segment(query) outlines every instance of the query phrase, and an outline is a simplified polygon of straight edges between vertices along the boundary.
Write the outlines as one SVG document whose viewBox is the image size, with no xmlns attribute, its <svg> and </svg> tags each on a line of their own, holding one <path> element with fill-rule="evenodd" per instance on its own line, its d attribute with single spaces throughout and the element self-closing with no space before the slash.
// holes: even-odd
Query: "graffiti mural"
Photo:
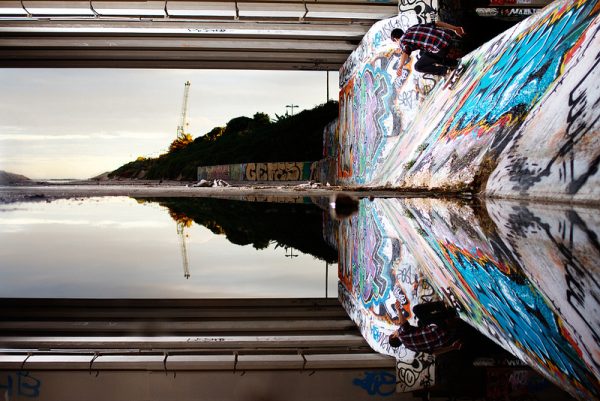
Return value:
<svg viewBox="0 0 600 401">
<path fill-rule="evenodd" d="M 560 83 L 565 70 L 580 61 L 571 56 L 581 45 L 582 39 L 592 40 L 585 34 L 598 14 L 596 2 L 587 2 L 560 2 L 516 26 L 463 59 L 464 71 L 452 89 L 445 85 L 433 91 L 425 113 L 411 127 L 401 142 L 396 145 L 397 152 L 382 165 L 378 177 L 382 179 L 386 177 L 405 186 L 430 188 L 453 187 L 458 189 L 481 184 L 477 179 L 485 179 L 510 141 L 546 95 L 553 98 L 553 89 Z M 545 132 L 543 127 L 526 131 L 536 142 L 540 142 L 540 132 Z M 428 144 L 423 152 L 418 148 L 422 144 Z M 587 57 L 596 55 L 588 52 Z M 409 162 L 409 168 L 402 168 Z M 553 113 L 550 109 L 543 113 Z"/>
<path fill-rule="evenodd" d="M 397 74 L 398 53 L 389 39 L 390 29 L 419 22 L 412 12 L 375 24 L 340 72 L 340 110 L 337 178 L 342 184 L 449 190 L 486 189 L 492 195 L 528 197 L 561 197 L 586 200 L 597 198 L 599 189 L 596 176 L 600 159 L 598 143 L 600 83 L 598 63 L 600 51 L 598 32 L 600 7 L 597 0 L 561 1 L 552 4 L 465 56 L 454 76 L 438 80 L 407 70 Z M 418 6 L 424 19 L 436 4 Z"/>
<path fill-rule="evenodd" d="M 228 165 L 208 166 L 204 166 L 198 167 L 198 180 L 204 179 L 209 180 L 220 179 L 228 181 L 304 181 L 312 179 L 313 175 L 313 162 L 275 162 L 273 163 L 249 163 Z"/>
<path fill-rule="evenodd" d="M 598 398 L 600 392 L 598 364 L 600 353 L 598 338 L 599 329 L 600 267 L 597 234 L 600 229 L 600 215 L 594 210 L 555 206 L 538 208 L 504 202 L 468 205 L 450 201 L 423 199 L 381 201 L 380 213 L 388 218 L 389 228 L 406 241 L 406 246 L 432 283 L 459 312 L 461 318 L 567 391 L 581 400 Z"/>
<path fill-rule="evenodd" d="M 506 201 L 503 206 L 497 202 L 488 202 L 488 209 L 500 232 L 512 254 L 516 255 L 527 265 L 537 264 L 538 269 L 527 272 L 527 278 L 537 286 L 556 310 L 560 310 L 564 320 L 561 330 L 598 378 L 600 375 L 600 280 L 600 246 L 597 236 L 600 225 L 600 218 L 594 210 L 580 208 L 576 209 L 558 208 L 549 212 L 546 207 L 510 203 L 510 213 L 506 216 Z M 525 239 L 541 244 L 536 247 L 527 247 Z"/>
<path fill-rule="evenodd" d="M 340 70 L 340 113 L 338 129 L 335 141 L 325 140 L 335 145 L 328 148 L 326 156 L 337 159 L 337 177 L 328 177 L 330 181 L 348 184 L 369 184 L 373 181 L 372 175 L 377 172 L 378 167 L 389 155 L 390 150 L 416 116 L 418 108 L 425 97 L 436 85 L 439 79 L 435 76 L 413 73 L 410 62 L 404 70 L 398 71 L 400 52 L 396 44 L 390 39 L 391 31 L 396 28 L 406 29 L 414 24 L 433 21 L 436 14 L 437 1 L 410 0 L 401 2 L 399 16 L 376 23 L 365 36 L 359 45 Z"/>
<path fill-rule="evenodd" d="M 377 199 L 371 202 L 361 200 L 358 214 L 336 225 L 339 255 L 338 274 L 340 282 L 338 292 L 340 301 L 363 335 L 373 349 L 380 352 L 397 358 L 398 391 L 411 391 L 433 385 L 435 378 L 434 360 L 433 356 L 421 353 L 416 353 L 402 347 L 395 349 L 388 345 L 388 336 L 397 329 L 398 315 L 394 305 L 398 299 L 403 307 L 402 313 L 415 324 L 415 318 L 412 312 L 412 306 L 419 303 L 440 300 L 434 289 L 426 279 L 402 240 L 393 230 L 389 230 L 389 217 L 382 214 L 379 209 L 379 205 L 382 200 Z"/>
<path fill-rule="evenodd" d="M 598 199 L 594 189 L 598 187 L 599 178 L 596 172 L 600 163 L 600 108 L 597 104 L 600 100 L 600 49 L 597 45 L 600 39 L 600 18 L 596 19 L 583 33 L 583 39 L 573 49 L 566 64 L 570 66 L 565 72 L 550 96 L 546 96 L 518 130 L 509 143 L 496 169 L 491 176 L 487 188 L 487 193 L 491 195 L 515 196 L 524 197 L 534 195 L 538 197 L 569 198 L 588 200 Z M 533 130 L 543 130 L 547 136 L 543 142 L 526 133 Z"/>
</svg>

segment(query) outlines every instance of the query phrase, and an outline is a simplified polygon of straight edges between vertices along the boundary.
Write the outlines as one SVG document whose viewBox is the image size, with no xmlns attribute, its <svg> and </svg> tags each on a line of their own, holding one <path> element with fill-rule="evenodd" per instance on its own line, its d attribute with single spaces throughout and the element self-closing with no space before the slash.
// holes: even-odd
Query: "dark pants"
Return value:
<svg viewBox="0 0 600 401">
<path fill-rule="evenodd" d="M 439 301 L 440 302 L 433 302 L 417 304 L 413 308 L 413 312 L 418 320 L 418 326 L 422 327 L 428 324 L 433 323 L 444 325 L 447 319 L 456 317 L 456 313 L 453 309 L 447 308 L 443 302 Z"/>
<path fill-rule="evenodd" d="M 449 51 L 449 46 L 437 53 L 431 53 L 421 50 L 419 58 L 415 64 L 415 70 L 422 73 L 429 73 L 435 75 L 445 75 L 448 71 L 448 67 L 455 68 L 457 63 L 456 60 L 447 57 Z"/>
</svg>

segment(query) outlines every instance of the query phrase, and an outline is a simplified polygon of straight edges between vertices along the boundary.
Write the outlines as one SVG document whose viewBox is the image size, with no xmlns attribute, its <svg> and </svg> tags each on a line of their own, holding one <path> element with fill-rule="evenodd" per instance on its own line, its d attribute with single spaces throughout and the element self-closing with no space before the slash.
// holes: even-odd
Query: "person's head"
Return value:
<svg viewBox="0 0 600 401">
<path fill-rule="evenodd" d="M 389 345 L 394 348 L 397 348 L 401 346 L 402 344 L 402 342 L 399 337 L 398 332 L 395 332 L 389 336 L 388 339 Z"/>
<path fill-rule="evenodd" d="M 391 31 L 391 38 L 393 41 L 397 41 L 404 35 L 404 31 L 402 29 L 398 28 L 395 29 Z"/>
</svg>

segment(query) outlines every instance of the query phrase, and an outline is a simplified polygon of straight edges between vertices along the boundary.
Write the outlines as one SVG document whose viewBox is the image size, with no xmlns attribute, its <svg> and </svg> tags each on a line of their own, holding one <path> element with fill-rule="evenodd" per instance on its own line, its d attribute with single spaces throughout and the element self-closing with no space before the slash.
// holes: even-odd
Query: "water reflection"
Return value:
<svg viewBox="0 0 600 401">
<path fill-rule="evenodd" d="M 266 205 L 264 212 L 259 212 L 238 202 L 214 199 L 206 202 L 198 199 L 161 199 L 159 203 L 151 200 L 120 197 L 65 199 L 0 205 L 0 298 L 39 298 L 299 298 L 336 296 L 337 288 L 335 276 L 327 273 L 327 261 L 336 260 L 336 252 L 322 240 L 322 210 L 313 204 Z M 269 230 L 276 231 L 277 225 L 287 221 L 298 227 L 282 228 L 271 237 Z M 286 247 L 293 247 L 295 258 L 286 257 Z M 300 238 L 288 240 L 287 234 L 297 232 Z M 314 251 L 318 258 L 304 251 Z M 188 281 L 183 277 L 188 271 L 190 275 Z M 242 223 L 234 228 L 237 219 Z"/>
<path fill-rule="evenodd" d="M 415 304 L 443 299 L 457 309 L 461 318 L 492 340 L 580 399 L 595 399 L 600 395 L 599 378 L 600 288 L 598 284 L 600 258 L 597 233 L 600 214 L 594 209 L 491 201 L 486 204 L 452 200 L 430 199 L 376 199 L 361 201 L 357 214 L 332 226 L 330 237 L 338 237 L 340 256 L 339 273 L 340 279 L 339 298 L 375 350 L 397 357 L 400 388 L 411 389 L 426 386 L 434 376 L 433 357 L 401 348 L 396 351 L 387 344 L 387 336 L 397 328 L 398 316 L 392 305 L 399 299 L 405 314 L 415 323 L 411 308 Z"/>
<path fill-rule="evenodd" d="M 264 249 L 275 243 L 275 247 L 291 248 L 330 263 L 337 263 L 337 252 L 323 240 L 323 211 L 309 198 L 302 197 L 292 198 L 277 197 L 261 198 L 253 197 L 245 200 L 231 200 L 211 198 L 168 198 L 146 199 L 145 201 L 155 202 L 167 208 L 175 220 L 184 216 L 205 227 L 217 235 L 224 235 L 231 243 L 239 245 L 251 245 L 256 249 Z"/>
<path fill-rule="evenodd" d="M 600 216 L 597 209 L 493 200 L 487 202 L 418 198 L 410 199 L 382 198 L 361 200 L 355 213 L 331 213 L 329 198 L 292 198 L 232 200 L 187 198 L 162 198 L 152 199 L 104 198 L 5 205 L 0 208 L 1 261 L 0 297 L 178 298 L 319 297 L 336 292 L 326 268 L 339 259 L 337 297 L 374 350 L 397 357 L 398 390 L 415 390 L 448 380 L 449 373 L 436 377 L 444 365 L 447 373 L 471 371 L 474 362 L 502 366 L 506 355 L 490 351 L 495 343 L 571 394 L 583 400 L 599 398 L 600 267 L 600 245 L 598 239 Z M 402 313 L 414 324 L 413 305 L 441 300 L 453 307 L 473 331 L 467 334 L 467 349 L 454 353 L 469 354 L 469 362 L 458 369 L 448 367 L 449 355 L 435 357 L 403 348 L 391 349 L 386 338 L 398 327 L 398 315 L 393 305 L 400 300 Z M 495 370 L 490 380 L 520 380 L 528 375 L 526 370 Z"/>
</svg>

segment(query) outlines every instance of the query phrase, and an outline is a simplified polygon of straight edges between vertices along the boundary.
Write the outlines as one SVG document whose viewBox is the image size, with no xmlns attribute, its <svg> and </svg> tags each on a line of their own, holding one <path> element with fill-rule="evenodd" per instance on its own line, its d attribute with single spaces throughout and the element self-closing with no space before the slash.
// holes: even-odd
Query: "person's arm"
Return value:
<svg viewBox="0 0 600 401">
<path fill-rule="evenodd" d="M 405 333 L 412 332 L 410 331 L 414 330 L 414 326 L 410 325 L 407 318 L 405 317 L 403 313 L 402 314 L 403 309 L 399 301 L 395 301 L 395 307 L 397 311 L 398 315 L 399 329 L 400 332 Z"/>
<path fill-rule="evenodd" d="M 459 37 L 462 37 L 465 33 L 464 29 L 461 27 L 455 26 L 451 24 L 443 22 L 438 20 L 435 23 L 436 26 L 454 31 Z"/>
<path fill-rule="evenodd" d="M 410 56 L 406 53 L 403 50 L 400 59 L 400 64 L 398 70 L 399 71 L 401 71 L 406 63 L 407 63 Z"/>
</svg>

